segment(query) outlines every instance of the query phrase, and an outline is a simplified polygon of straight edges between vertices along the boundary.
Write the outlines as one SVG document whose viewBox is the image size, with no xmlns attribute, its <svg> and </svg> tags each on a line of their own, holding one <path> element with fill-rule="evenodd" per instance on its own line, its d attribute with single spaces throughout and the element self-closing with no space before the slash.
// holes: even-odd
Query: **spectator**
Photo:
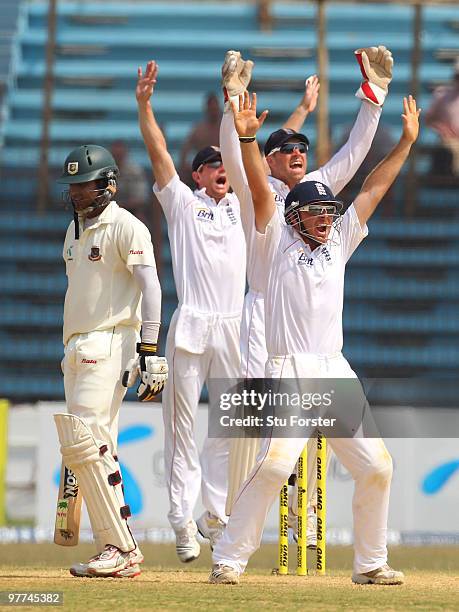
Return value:
<svg viewBox="0 0 459 612">
<path fill-rule="evenodd" d="M 435 175 L 452 175 L 459 178 L 459 56 L 455 63 L 455 70 L 451 84 L 437 87 L 434 91 L 432 103 L 425 116 L 425 120 L 426 124 L 439 134 L 442 146 L 433 151 L 431 172 Z"/>
<path fill-rule="evenodd" d="M 219 133 L 222 114 L 219 99 L 216 94 L 211 92 L 207 94 L 204 109 L 204 119 L 195 125 L 186 139 L 182 147 L 179 162 L 180 169 L 179 173 L 183 181 L 189 185 L 194 186 L 191 176 L 191 167 L 190 160 L 197 152 L 210 145 L 219 146 Z"/>
<path fill-rule="evenodd" d="M 150 204 L 151 196 L 145 171 L 141 166 L 129 159 L 128 147 L 124 141 L 118 140 L 112 143 L 111 152 L 118 166 L 122 179 L 119 185 L 116 198 L 119 203 L 147 226 L 151 231 L 151 221 L 148 212 L 150 206 L 146 207 L 146 203 Z"/>
</svg>

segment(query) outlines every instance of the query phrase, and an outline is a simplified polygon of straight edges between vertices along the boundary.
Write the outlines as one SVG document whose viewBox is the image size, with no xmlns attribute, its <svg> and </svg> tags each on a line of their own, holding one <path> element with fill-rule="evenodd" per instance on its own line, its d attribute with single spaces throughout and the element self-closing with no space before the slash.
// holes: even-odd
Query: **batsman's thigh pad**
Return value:
<svg viewBox="0 0 459 612">
<path fill-rule="evenodd" d="M 88 510 L 96 541 L 104 545 L 109 544 L 113 545 L 126 552 L 134 549 L 136 544 L 127 525 L 127 519 L 130 515 L 129 506 L 125 505 L 122 489 L 122 480 L 118 465 L 106 445 L 99 445 L 84 420 L 72 414 L 55 414 L 54 417 L 61 446 L 61 453 L 65 464 L 75 473 Z"/>
</svg>

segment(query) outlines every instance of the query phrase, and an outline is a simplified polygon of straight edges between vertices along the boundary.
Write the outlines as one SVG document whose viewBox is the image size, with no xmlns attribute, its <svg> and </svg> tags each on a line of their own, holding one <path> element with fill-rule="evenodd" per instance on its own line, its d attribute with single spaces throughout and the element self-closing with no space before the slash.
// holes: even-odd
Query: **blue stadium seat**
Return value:
<svg viewBox="0 0 459 612">
<path fill-rule="evenodd" d="M 220 66 L 226 49 L 237 48 L 256 61 L 252 84 L 258 89 L 260 107 L 270 109 L 270 118 L 260 134 L 260 141 L 283 122 L 300 99 L 304 77 L 317 71 L 315 9 L 313 3 L 273 2 L 273 32 L 259 30 L 255 3 L 200 2 L 166 3 L 81 2 L 74 0 L 58 3 L 57 44 L 54 72 L 55 85 L 49 161 L 56 177 L 70 148 L 87 140 L 108 146 L 116 139 L 127 140 L 132 158 L 149 169 L 149 163 L 138 128 L 134 92 L 137 68 L 151 58 L 159 60 L 160 74 L 154 105 L 175 162 L 179 159 L 180 146 L 195 122 L 201 117 L 205 93 L 211 91 L 220 92 Z M 72 214 L 60 204 L 61 187 L 51 182 L 48 215 L 34 215 L 40 147 L 47 15 L 47 2 L 25 3 L 22 24 L 10 53 L 16 59 L 6 99 L 6 120 L 2 127 L 2 182 L 0 224 L 0 375 L 0 396 L 15 398 L 23 388 L 23 371 L 27 371 L 28 391 L 33 398 L 62 398 L 63 392 L 59 363 L 62 354 L 61 319 L 66 280 L 62 254 L 62 240 Z M 346 354 L 360 374 L 392 372 L 436 377 L 441 373 L 457 373 L 459 365 L 459 222 L 456 190 L 445 185 L 425 187 L 419 183 L 418 214 L 433 217 L 397 220 L 375 219 L 370 222 L 370 236 L 350 260 L 347 273 L 344 314 Z M 330 125 L 334 143 L 353 120 L 360 105 L 353 95 L 360 79 L 353 49 L 381 42 L 392 49 L 396 62 L 394 78 L 382 118 L 396 139 L 400 132 L 401 97 L 410 91 L 413 7 L 378 4 L 345 5 L 329 3 L 327 10 L 330 92 L 329 107 Z M 421 57 L 419 105 L 428 108 L 433 84 L 450 79 L 452 64 L 441 60 L 441 49 L 459 50 L 459 38 L 450 23 L 459 20 L 458 6 L 425 6 Z M 162 247 L 163 337 L 176 303 L 169 245 L 165 234 Z M 430 166 L 429 150 L 438 142 L 433 131 L 421 130 L 417 170 L 421 178 Z M 315 167 L 314 150 L 316 143 L 315 119 L 311 117 L 304 126 L 312 145 L 308 160 L 310 169 Z M 435 215 L 437 209 L 448 210 L 449 217 Z M 12 343 L 16 353 L 11 360 Z"/>
</svg>

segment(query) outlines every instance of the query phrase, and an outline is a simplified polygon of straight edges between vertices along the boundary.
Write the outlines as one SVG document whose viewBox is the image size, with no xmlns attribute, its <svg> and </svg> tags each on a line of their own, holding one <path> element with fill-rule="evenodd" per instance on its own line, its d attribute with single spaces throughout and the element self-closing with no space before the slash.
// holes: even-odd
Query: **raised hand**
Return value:
<svg viewBox="0 0 459 612">
<path fill-rule="evenodd" d="M 392 53 L 384 46 L 381 45 L 377 47 L 370 47 L 358 49 L 354 52 L 364 80 L 355 95 L 359 98 L 365 100 L 377 106 L 382 106 L 388 91 L 388 86 L 392 79 L 393 67 L 393 60 Z"/>
<path fill-rule="evenodd" d="M 153 93 L 154 87 L 157 81 L 158 69 L 158 64 L 154 61 L 148 61 L 144 75 L 142 72 L 142 68 L 138 67 L 138 79 L 136 89 L 136 98 L 138 102 L 148 102 Z"/>
<path fill-rule="evenodd" d="M 313 112 L 315 110 L 319 93 L 320 85 L 318 76 L 314 74 L 306 79 L 305 84 L 305 92 L 301 103 L 305 110 L 309 113 Z"/>
<path fill-rule="evenodd" d="M 229 50 L 226 54 L 222 69 L 222 85 L 228 97 L 240 95 L 246 90 L 250 82 L 252 71 L 254 64 L 251 60 L 244 60 L 239 51 Z"/>
<path fill-rule="evenodd" d="M 401 114 L 403 125 L 403 138 L 411 143 L 415 142 L 419 133 L 419 116 L 421 112 L 421 109 L 417 109 L 416 104 L 416 99 L 412 96 L 410 94 L 408 98 L 404 97 L 403 102 L 403 108 L 404 112 Z"/>
<path fill-rule="evenodd" d="M 268 114 L 268 109 L 262 112 L 259 118 L 257 118 L 256 111 L 257 98 L 256 93 L 253 93 L 251 98 L 249 93 L 245 90 L 244 94 L 239 96 L 239 111 L 236 107 L 236 103 L 231 102 L 231 106 L 234 118 L 235 127 L 239 136 L 244 137 L 250 137 L 256 134 L 263 124 Z"/>
</svg>

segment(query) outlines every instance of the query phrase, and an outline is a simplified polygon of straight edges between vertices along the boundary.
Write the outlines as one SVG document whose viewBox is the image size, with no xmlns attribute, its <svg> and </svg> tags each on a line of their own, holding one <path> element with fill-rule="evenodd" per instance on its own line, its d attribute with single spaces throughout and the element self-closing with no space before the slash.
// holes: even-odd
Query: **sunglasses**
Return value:
<svg viewBox="0 0 459 612">
<path fill-rule="evenodd" d="M 286 143 L 279 147 L 274 148 L 268 155 L 271 155 L 277 152 L 280 152 L 285 154 L 289 154 L 293 153 L 295 149 L 302 154 L 308 152 L 308 147 L 306 143 L 301 142 L 297 143 Z"/>
<path fill-rule="evenodd" d="M 297 210 L 307 212 L 314 216 L 325 215 L 337 215 L 337 206 L 330 204 L 324 205 L 326 204 L 310 204 L 301 207 Z"/>
<path fill-rule="evenodd" d="M 218 168 L 223 165 L 221 164 L 223 163 L 222 160 L 214 160 L 216 161 L 206 162 L 204 163 L 199 166 L 197 170 L 199 173 L 203 168 L 205 166 L 207 166 L 214 169 Z"/>
</svg>

